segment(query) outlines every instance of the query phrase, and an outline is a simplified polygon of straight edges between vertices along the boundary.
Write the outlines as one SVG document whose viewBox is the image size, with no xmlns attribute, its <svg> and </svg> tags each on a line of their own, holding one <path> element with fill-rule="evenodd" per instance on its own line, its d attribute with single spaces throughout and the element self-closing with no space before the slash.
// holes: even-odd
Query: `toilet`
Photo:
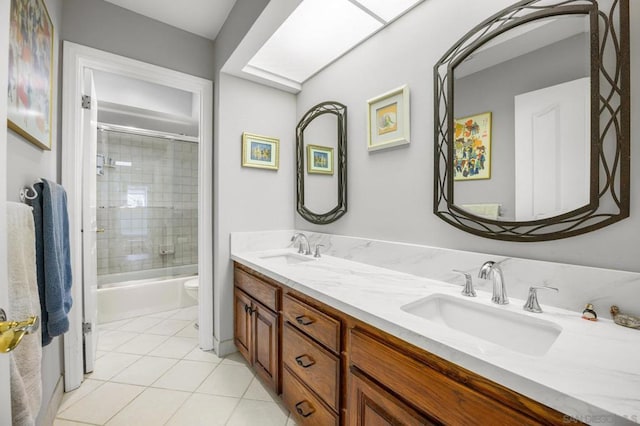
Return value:
<svg viewBox="0 0 640 426">
<path fill-rule="evenodd" d="M 187 294 L 192 298 L 198 302 L 199 279 L 200 278 L 196 277 L 186 281 L 184 284 L 184 288 Z M 193 325 L 197 330 L 199 327 L 198 322 Z"/>
<path fill-rule="evenodd" d="M 184 288 L 188 295 L 194 299 L 194 300 L 198 301 L 199 277 L 195 277 L 184 282 Z"/>
</svg>

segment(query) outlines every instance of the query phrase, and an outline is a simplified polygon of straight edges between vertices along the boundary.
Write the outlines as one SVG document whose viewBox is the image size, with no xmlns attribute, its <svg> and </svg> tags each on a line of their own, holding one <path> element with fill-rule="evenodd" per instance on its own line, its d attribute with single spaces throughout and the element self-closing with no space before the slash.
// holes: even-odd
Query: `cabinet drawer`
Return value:
<svg viewBox="0 0 640 426">
<path fill-rule="evenodd" d="M 283 347 L 282 354 L 284 364 L 332 408 L 337 411 L 339 407 L 339 386 L 340 363 L 339 358 L 317 344 L 286 322 L 283 329 Z"/>
<path fill-rule="evenodd" d="M 434 417 L 440 422 L 447 424 L 479 425 L 484 424 L 517 425 L 530 425 L 541 424 L 534 420 L 445 376 L 422 362 L 401 352 L 358 329 L 351 329 L 350 334 L 350 359 L 352 364 L 376 380 L 393 390 L 395 394 Z"/>
<path fill-rule="evenodd" d="M 331 317 L 299 300 L 296 299 L 287 294 L 283 298 L 283 308 L 284 320 L 287 321 L 336 353 L 340 352 L 340 321 Z"/>
<path fill-rule="evenodd" d="M 285 406 L 295 415 L 297 424 L 304 426 L 305 425 L 332 425 L 339 426 L 339 417 L 327 407 L 309 390 L 289 371 L 287 367 L 283 367 L 283 393 L 282 395 Z"/>
<path fill-rule="evenodd" d="M 234 281 L 235 285 L 253 298 L 261 303 L 268 308 L 276 312 L 278 311 L 278 296 L 279 288 L 243 271 L 239 268 L 235 268 L 234 275 Z"/>
</svg>

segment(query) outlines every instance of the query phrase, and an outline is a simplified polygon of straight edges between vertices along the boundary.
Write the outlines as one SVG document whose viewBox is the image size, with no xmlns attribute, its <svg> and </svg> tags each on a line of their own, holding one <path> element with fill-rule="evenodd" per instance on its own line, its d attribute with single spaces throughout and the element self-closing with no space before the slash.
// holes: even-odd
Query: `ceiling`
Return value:
<svg viewBox="0 0 640 426">
<path fill-rule="evenodd" d="M 110 3 L 167 24 L 209 39 L 214 40 L 228 16 L 236 0 L 110 0 L 104 0 Z"/>
</svg>

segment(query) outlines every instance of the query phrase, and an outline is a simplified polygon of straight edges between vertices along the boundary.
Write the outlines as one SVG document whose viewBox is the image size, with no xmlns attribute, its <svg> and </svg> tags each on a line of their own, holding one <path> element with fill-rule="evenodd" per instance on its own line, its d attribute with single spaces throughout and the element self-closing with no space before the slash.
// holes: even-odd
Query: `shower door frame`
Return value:
<svg viewBox="0 0 640 426">
<path fill-rule="evenodd" d="M 106 72 L 187 91 L 199 96 L 199 118 L 198 187 L 198 235 L 201 240 L 198 245 L 199 299 L 199 346 L 206 351 L 214 348 L 213 286 L 213 114 L 213 82 L 202 78 L 70 42 L 63 41 L 63 72 L 62 141 L 62 183 L 67 189 L 70 230 L 70 241 L 72 257 L 72 272 L 74 279 L 72 294 L 75 304 L 70 313 L 70 328 L 64 339 L 65 392 L 79 387 L 83 379 L 82 288 L 82 184 L 82 139 L 80 99 L 83 93 L 84 70 L 88 69 Z"/>
</svg>

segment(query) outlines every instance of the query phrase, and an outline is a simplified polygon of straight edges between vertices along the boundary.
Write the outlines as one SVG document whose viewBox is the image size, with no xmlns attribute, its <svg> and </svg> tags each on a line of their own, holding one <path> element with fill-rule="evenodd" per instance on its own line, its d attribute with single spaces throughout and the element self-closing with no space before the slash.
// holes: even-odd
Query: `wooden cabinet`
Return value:
<svg viewBox="0 0 640 426">
<path fill-rule="evenodd" d="M 236 267 L 234 295 L 234 341 L 239 351 L 254 369 L 263 382 L 276 392 L 280 394 L 279 337 L 279 315 L 276 309 L 279 305 L 278 299 L 280 289 L 272 284 L 267 282 Z"/>
<path fill-rule="evenodd" d="M 581 424 L 567 416 L 385 332 L 272 280 L 241 265 L 235 265 L 235 342 L 238 349 L 254 367 L 258 375 L 277 392 L 282 388 L 282 399 L 300 425 L 441 425 L 551 425 L 567 423 Z"/>
<path fill-rule="evenodd" d="M 352 368 L 349 377 L 349 388 L 347 404 L 349 408 L 349 425 L 360 426 L 389 426 L 404 425 L 408 426 L 431 425 L 439 424 L 419 413 L 370 380 L 355 368 Z"/>
</svg>

